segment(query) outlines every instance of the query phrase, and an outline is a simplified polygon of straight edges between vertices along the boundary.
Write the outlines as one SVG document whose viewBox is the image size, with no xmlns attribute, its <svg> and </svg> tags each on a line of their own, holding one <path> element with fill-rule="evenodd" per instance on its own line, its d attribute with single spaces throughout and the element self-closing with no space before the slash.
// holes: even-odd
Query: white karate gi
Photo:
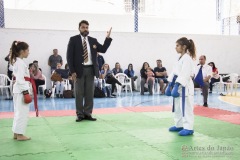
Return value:
<svg viewBox="0 0 240 160">
<path fill-rule="evenodd" d="M 28 104 L 24 103 L 24 100 L 22 92 L 26 90 L 28 90 L 31 95 L 32 91 L 31 93 L 32 86 L 31 88 L 31 83 L 27 81 L 25 81 L 24 77 L 30 77 L 28 68 L 27 66 L 21 58 L 16 58 L 16 61 L 13 66 L 13 74 L 16 78 L 16 80 L 13 86 L 13 92 L 14 112 L 14 117 L 12 129 L 13 133 L 20 134 L 24 134 L 26 130 L 28 120 L 28 116 L 29 112 L 30 104 Z"/>
<path fill-rule="evenodd" d="M 189 54 L 188 55 L 187 53 L 182 56 L 180 60 L 177 61 L 173 68 L 173 70 L 169 77 L 168 76 L 168 81 L 171 82 L 173 78 L 174 74 L 178 76 L 176 80 L 176 82 L 177 82 L 181 84 L 179 87 L 178 92 L 180 93 L 180 97 L 176 98 L 174 98 L 175 107 L 174 116 L 175 125 L 177 128 L 182 127 L 185 129 L 189 130 L 193 130 L 194 116 L 193 110 L 194 104 L 194 85 L 191 76 L 193 76 L 194 70 L 194 64 L 192 59 Z M 182 109 L 182 86 L 186 87 L 185 88 L 185 114 L 183 118 Z"/>
</svg>

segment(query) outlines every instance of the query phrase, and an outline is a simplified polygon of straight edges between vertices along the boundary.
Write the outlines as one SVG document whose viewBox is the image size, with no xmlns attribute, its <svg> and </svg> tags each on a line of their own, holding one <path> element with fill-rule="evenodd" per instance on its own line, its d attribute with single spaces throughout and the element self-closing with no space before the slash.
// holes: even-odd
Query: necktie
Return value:
<svg viewBox="0 0 240 160">
<path fill-rule="evenodd" d="M 204 85 L 203 79 L 202 68 L 204 66 L 201 66 L 197 75 L 195 78 L 195 82 L 198 83 L 202 88 Z"/>
<path fill-rule="evenodd" d="M 87 46 L 86 39 L 84 36 L 83 43 L 83 48 L 84 54 L 83 55 L 84 59 L 84 63 L 87 63 L 88 61 L 88 55 Z"/>
</svg>

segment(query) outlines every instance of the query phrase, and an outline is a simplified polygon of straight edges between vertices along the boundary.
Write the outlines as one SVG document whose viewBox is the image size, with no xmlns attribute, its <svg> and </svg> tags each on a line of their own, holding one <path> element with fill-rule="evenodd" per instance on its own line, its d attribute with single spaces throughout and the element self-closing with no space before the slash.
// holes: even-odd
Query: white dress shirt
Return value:
<svg viewBox="0 0 240 160">
<path fill-rule="evenodd" d="M 88 37 L 87 36 L 85 37 L 86 43 L 87 44 L 87 51 L 88 51 L 88 61 L 85 63 L 85 62 L 83 62 L 84 65 L 92 65 L 94 63 L 92 62 L 91 50 L 90 50 L 90 45 L 89 45 Z M 83 43 L 84 40 L 84 37 L 82 35 L 80 35 L 81 36 L 82 42 Z M 82 45 L 83 45 L 83 44 Z"/>
<path fill-rule="evenodd" d="M 203 79 L 204 79 L 209 76 L 212 76 L 212 67 L 207 64 L 204 64 L 202 68 Z M 199 65 L 195 67 L 195 71 L 194 74 L 195 72 L 195 77 L 196 77 L 198 73 L 201 66 L 202 65 Z"/>
</svg>

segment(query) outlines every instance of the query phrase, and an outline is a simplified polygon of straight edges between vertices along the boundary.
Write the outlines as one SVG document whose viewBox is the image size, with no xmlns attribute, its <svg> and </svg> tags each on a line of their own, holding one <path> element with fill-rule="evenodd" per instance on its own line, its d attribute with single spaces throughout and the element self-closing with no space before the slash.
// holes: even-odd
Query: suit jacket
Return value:
<svg viewBox="0 0 240 160">
<path fill-rule="evenodd" d="M 71 37 L 68 44 L 67 53 L 67 61 L 71 73 L 75 73 L 77 74 L 77 78 L 81 78 L 83 71 L 84 60 L 83 55 L 84 54 L 81 36 L 80 35 L 76 35 L 76 36 Z M 95 38 L 88 36 L 88 40 L 92 58 L 92 60 L 94 68 L 94 74 L 98 79 L 99 75 L 99 69 L 97 56 L 97 52 L 104 53 L 106 52 L 111 43 L 112 39 L 110 38 L 106 38 L 103 45 L 99 44 L 99 42 Z"/>
</svg>

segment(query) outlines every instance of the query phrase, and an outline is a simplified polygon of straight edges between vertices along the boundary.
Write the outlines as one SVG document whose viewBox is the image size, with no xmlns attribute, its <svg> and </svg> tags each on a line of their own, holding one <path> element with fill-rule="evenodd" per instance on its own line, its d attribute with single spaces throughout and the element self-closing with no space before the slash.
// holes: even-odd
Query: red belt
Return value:
<svg viewBox="0 0 240 160">
<path fill-rule="evenodd" d="M 37 97 L 37 93 L 35 81 L 34 79 L 28 77 L 24 77 L 25 81 L 29 81 L 32 85 L 34 98 L 34 106 L 36 113 L 36 117 L 38 117 L 38 112 Z"/>
</svg>

